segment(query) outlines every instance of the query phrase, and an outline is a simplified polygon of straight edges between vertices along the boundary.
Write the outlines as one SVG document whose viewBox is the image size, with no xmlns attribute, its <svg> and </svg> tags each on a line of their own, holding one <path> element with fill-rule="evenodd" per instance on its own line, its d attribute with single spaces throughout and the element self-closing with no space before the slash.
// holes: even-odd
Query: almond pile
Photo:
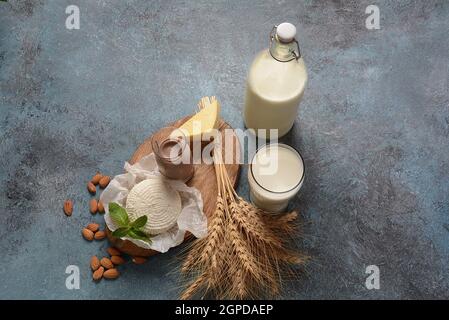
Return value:
<svg viewBox="0 0 449 320">
<path fill-rule="evenodd" d="M 82 234 L 85 239 L 89 241 L 96 240 L 103 240 L 106 236 L 106 235 L 105 231 L 101 230 L 99 230 L 99 225 L 95 223 L 91 223 L 86 226 L 86 227 L 82 229 Z"/>
<path fill-rule="evenodd" d="M 97 190 L 96 188 L 97 184 L 102 189 L 106 188 L 111 180 L 112 179 L 108 176 L 104 176 L 99 172 L 97 172 L 87 184 L 87 188 L 91 195 L 95 195 Z M 101 201 L 94 199 L 93 198 L 90 202 L 89 207 L 90 211 L 92 214 L 96 214 L 97 212 L 101 213 L 105 213 L 104 207 Z"/>
<path fill-rule="evenodd" d="M 94 281 L 98 281 L 102 278 L 110 279 L 114 279 L 118 278 L 120 274 L 116 267 L 116 266 L 124 264 L 125 260 L 121 256 L 121 252 L 115 248 L 111 247 L 107 249 L 107 250 L 110 255 L 110 258 L 104 256 L 101 260 L 96 256 L 92 256 L 90 263 L 91 268 L 93 273 L 92 276 Z"/>
<path fill-rule="evenodd" d="M 89 204 L 89 209 L 92 215 L 93 214 L 99 213 L 103 213 L 105 212 L 103 203 L 99 200 L 98 201 L 95 199 L 91 199 L 90 203 Z"/>
</svg>

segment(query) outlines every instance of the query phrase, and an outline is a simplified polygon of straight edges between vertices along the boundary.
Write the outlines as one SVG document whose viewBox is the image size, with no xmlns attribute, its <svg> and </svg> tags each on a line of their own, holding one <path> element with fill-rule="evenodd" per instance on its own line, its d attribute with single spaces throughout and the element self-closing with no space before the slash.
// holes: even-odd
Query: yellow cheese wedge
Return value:
<svg viewBox="0 0 449 320">
<path fill-rule="evenodd" d="M 190 118 L 187 122 L 183 124 L 180 128 L 185 135 L 189 139 L 197 140 L 201 140 L 202 136 L 206 133 L 210 133 L 212 129 L 217 129 L 219 124 L 220 103 L 216 100 L 213 100 L 199 112 Z"/>
</svg>

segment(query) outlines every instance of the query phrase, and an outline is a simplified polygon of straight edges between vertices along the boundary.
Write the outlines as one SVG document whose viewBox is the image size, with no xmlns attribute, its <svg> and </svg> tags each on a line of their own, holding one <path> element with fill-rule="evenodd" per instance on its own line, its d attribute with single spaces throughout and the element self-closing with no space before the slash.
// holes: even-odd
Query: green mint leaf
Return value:
<svg viewBox="0 0 449 320">
<path fill-rule="evenodd" d="M 147 216 L 141 216 L 133 222 L 131 223 L 131 227 L 136 228 L 134 229 L 139 229 L 143 227 L 147 222 L 148 219 Z"/>
<path fill-rule="evenodd" d="M 127 227 L 129 224 L 129 220 L 128 215 L 125 209 L 118 204 L 114 202 L 110 203 L 109 204 L 109 213 L 112 219 L 118 226 L 123 227 Z"/>
<path fill-rule="evenodd" d="M 121 227 L 123 228 L 119 228 L 114 231 L 113 231 L 112 235 L 115 237 L 121 238 L 122 237 L 126 236 L 130 230 L 130 228 L 126 227 Z"/>
<path fill-rule="evenodd" d="M 144 232 L 140 230 L 134 229 L 136 228 L 131 228 L 131 231 L 135 234 L 140 237 L 144 237 L 148 238 L 147 234 Z"/>
<path fill-rule="evenodd" d="M 128 236 L 134 239 L 142 240 L 147 242 L 150 243 L 151 243 L 151 240 L 143 231 L 134 229 L 135 228 L 131 228 L 128 233 Z"/>
</svg>

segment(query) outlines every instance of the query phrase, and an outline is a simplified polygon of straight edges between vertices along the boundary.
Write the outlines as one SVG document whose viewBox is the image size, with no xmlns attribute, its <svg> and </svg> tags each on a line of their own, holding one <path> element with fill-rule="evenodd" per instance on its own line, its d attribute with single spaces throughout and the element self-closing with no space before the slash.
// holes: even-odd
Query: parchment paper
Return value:
<svg viewBox="0 0 449 320">
<path fill-rule="evenodd" d="M 207 219 L 203 211 L 203 203 L 200 191 L 193 187 L 189 187 L 184 183 L 180 181 L 172 180 L 167 179 L 167 182 L 176 190 L 180 193 L 182 204 L 182 210 L 177 220 L 177 224 L 167 231 L 161 234 L 151 237 L 152 243 L 150 244 L 142 240 L 138 240 L 126 237 L 121 238 L 130 241 L 140 247 L 147 249 L 152 249 L 163 253 L 183 242 L 186 231 L 191 232 L 196 238 L 201 238 L 207 236 Z M 108 205 L 111 201 L 119 204 L 123 207 L 126 207 L 126 201 L 128 194 L 135 184 L 156 175 L 160 175 L 154 155 L 154 153 L 144 157 L 138 162 L 133 165 L 126 162 L 124 168 L 126 173 L 114 177 L 111 181 L 106 189 L 101 194 L 100 199 L 103 203 L 106 211 L 104 218 L 109 230 L 114 231 L 119 227 L 114 224 L 109 214 Z"/>
</svg>

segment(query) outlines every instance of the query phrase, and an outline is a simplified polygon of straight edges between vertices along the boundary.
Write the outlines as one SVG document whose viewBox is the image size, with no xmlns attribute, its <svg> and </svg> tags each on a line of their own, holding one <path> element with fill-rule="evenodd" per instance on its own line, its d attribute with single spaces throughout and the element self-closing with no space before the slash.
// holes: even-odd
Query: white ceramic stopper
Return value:
<svg viewBox="0 0 449 320">
<path fill-rule="evenodd" d="M 279 40 L 286 43 L 293 41 L 296 35 L 296 28 L 293 24 L 286 22 L 284 22 L 279 25 L 276 30 L 276 33 Z"/>
</svg>

